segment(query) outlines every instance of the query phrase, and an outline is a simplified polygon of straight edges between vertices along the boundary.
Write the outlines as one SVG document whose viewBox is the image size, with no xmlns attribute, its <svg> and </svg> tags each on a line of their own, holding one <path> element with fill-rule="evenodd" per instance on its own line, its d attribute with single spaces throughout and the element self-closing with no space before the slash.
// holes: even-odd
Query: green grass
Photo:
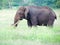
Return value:
<svg viewBox="0 0 60 45">
<path fill-rule="evenodd" d="M 56 12 L 57 16 L 57 20 L 55 20 L 54 25 L 54 27 L 52 28 L 47 27 L 43 26 L 34 27 L 30 28 L 28 28 L 27 23 L 27 21 L 25 20 L 20 21 L 18 26 L 19 27 L 15 28 L 12 26 L 10 25 L 13 23 L 16 10 L 7 9 L 9 10 L 5 9 L 4 10 L 0 10 L 0 45 L 17 45 L 17 44 L 20 45 L 28 45 L 26 44 L 31 45 L 33 45 L 35 42 L 35 45 L 37 45 L 39 42 L 39 45 L 41 44 L 42 45 L 42 43 L 59 43 L 60 41 L 60 9 L 55 9 L 54 11 Z M 18 44 L 18 43 L 19 43 L 20 44 Z"/>
</svg>

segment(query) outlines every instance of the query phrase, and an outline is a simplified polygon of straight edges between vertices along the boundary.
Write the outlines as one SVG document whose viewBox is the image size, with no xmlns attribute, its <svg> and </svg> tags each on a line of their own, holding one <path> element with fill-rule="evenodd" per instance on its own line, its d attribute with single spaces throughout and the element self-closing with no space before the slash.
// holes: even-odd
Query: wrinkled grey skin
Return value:
<svg viewBox="0 0 60 45">
<path fill-rule="evenodd" d="M 30 27 L 39 25 L 40 26 L 44 25 L 45 26 L 53 26 L 54 22 L 57 17 L 55 13 L 51 8 L 43 6 L 42 7 L 38 6 L 23 6 L 19 8 L 16 13 L 14 20 L 14 24 L 17 28 L 17 24 L 19 23 L 17 23 L 19 20 L 26 19 L 27 21 L 28 26 Z"/>
</svg>

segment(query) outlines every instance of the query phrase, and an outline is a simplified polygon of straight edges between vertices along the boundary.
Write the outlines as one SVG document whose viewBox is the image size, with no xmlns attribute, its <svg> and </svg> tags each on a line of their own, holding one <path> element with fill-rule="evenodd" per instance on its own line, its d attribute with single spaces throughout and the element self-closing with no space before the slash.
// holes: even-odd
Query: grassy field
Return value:
<svg viewBox="0 0 60 45">
<path fill-rule="evenodd" d="M 9 9 L 2 9 L 4 10 L 0 10 L 0 45 L 38 45 L 36 44 L 41 45 L 54 45 L 52 44 L 56 45 L 60 45 L 60 9 L 54 9 L 55 13 L 56 11 L 57 16 L 57 20 L 55 20 L 54 25 L 54 27 L 52 28 L 47 27 L 43 26 L 40 26 L 29 28 L 28 29 L 27 22 L 28 21 L 24 20 L 20 21 L 20 22 L 17 28 L 15 28 L 12 26 L 10 25 L 13 24 L 14 18 L 16 11 L 17 10 L 11 9 L 13 10 Z"/>
</svg>

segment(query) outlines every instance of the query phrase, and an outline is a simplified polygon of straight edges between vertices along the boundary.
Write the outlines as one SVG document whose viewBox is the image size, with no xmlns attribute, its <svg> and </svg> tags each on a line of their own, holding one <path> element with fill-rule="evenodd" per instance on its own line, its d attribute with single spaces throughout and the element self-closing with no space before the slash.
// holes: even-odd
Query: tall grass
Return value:
<svg viewBox="0 0 60 45">
<path fill-rule="evenodd" d="M 26 41 L 34 41 L 45 42 L 60 42 L 60 16 L 59 18 L 60 14 L 60 9 L 53 10 L 56 12 L 57 16 L 57 20 L 55 20 L 54 25 L 54 27 L 52 28 L 47 27 L 43 26 L 39 26 L 30 28 L 27 26 L 27 21 L 25 20 L 20 21 L 18 26 L 19 27 L 15 28 L 12 26 L 10 25 L 13 23 L 15 14 L 16 12 L 16 10 L 14 10 L 8 9 L 10 10 L 4 9 L 6 10 L 0 10 L 0 43 L 1 45 L 5 45 L 5 44 L 8 45 L 15 45 L 15 44 L 16 43 L 12 43 L 13 40 L 15 42 L 15 40 L 17 44 L 16 45 L 19 44 L 18 43 L 22 45 L 26 45 L 22 43 Z M 20 41 L 21 43 L 19 43 Z M 22 41 L 23 42 L 21 42 L 21 41 Z M 26 42 L 26 43 L 27 43 L 28 42 Z M 37 43 L 38 42 L 36 42 L 36 43 Z M 11 41 L 11 42 L 10 42 L 10 41 Z M 4 44 L 3 44 L 3 43 L 4 43 Z"/>
</svg>

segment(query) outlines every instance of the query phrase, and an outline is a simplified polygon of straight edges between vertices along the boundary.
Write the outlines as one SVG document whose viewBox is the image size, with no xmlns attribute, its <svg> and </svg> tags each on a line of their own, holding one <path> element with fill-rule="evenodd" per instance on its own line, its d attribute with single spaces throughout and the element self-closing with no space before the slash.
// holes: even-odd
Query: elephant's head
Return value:
<svg viewBox="0 0 60 45">
<path fill-rule="evenodd" d="M 18 23 L 18 21 L 23 19 L 27 17 L 27 15 L 28 11 L 26 7 L 20 7 L 17 11 L 15 16 L 14 19 L 14 24 L 12 24 L 16 27 Z"/>
<path fill-rule="evenodd" d="M 25 19 L 25 12 L 26 8 L 24 7 L 20 7 L 17 12 L 16 14 L 17 16 L 18 14 L 21 21 L 24 17 Z"/>
</svg>

